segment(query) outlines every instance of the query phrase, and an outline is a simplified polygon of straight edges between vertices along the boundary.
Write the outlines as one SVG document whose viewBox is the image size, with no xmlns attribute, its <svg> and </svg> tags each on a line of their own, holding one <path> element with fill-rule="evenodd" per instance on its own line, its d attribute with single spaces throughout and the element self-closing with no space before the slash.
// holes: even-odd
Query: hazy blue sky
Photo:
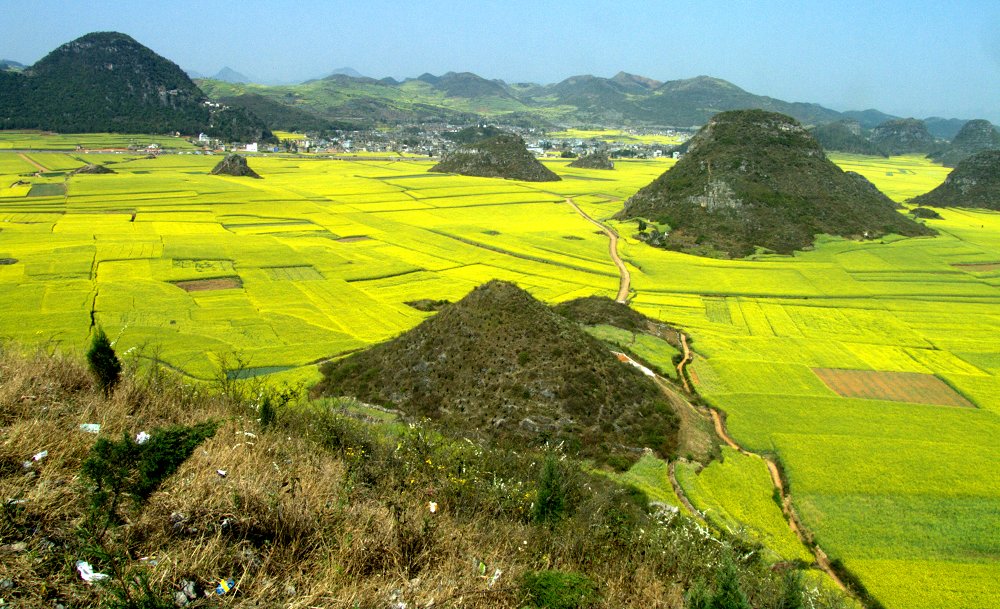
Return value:
<svg viewBox="0 0 1000 609">
<path fill-rule="evenodd" d="M 212 75 L 225 65 L 263 81 L 297 81 L 321 76 L 346 65 L 370 76 L 414 77 L 424 72 L 471 71 L 488 78 L 549 83 L 580 73 L 610 77 L 621 69 L 665 81 L 705 74 L 726 79 L 750 91 L 792 101 L 817 102 L 839 110 L 874 108 L 902 116 L 984 117 L 1000 123 L 1000 0 L 831 0 L 552 1 L 296 1 L 88 1 L 0 0 L 0 57 L 31 64 L 56 47 L 90 31 L 123 31 L 186 69 Z"/>
</svg>

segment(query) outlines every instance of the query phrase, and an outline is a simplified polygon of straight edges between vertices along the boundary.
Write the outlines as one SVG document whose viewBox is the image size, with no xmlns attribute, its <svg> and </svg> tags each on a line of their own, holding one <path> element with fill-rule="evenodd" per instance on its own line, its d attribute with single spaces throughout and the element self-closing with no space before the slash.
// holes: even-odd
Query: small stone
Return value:
<svg viewBox="0 0 1000 609">
<path fill-rule="evenodd" d="M 187 579 L 182 582 L 182 590 L 188 599 L 193 600 L 197 598 L 196 583 Z"/>
<path fill-rule="evenodd" d="M 14 584 L 13 580 L 9 579 L 2 579 L 0 582 L 0 589 L 8 590 L 13 588 Z"/>
<path fill-rule="evenodd" d="M 182 591 L 177 591 L 174 595 L 174 604 L 179 607 L 183 607 L 189 603 L 189 599 L 186 594 Z"/>
</svg>

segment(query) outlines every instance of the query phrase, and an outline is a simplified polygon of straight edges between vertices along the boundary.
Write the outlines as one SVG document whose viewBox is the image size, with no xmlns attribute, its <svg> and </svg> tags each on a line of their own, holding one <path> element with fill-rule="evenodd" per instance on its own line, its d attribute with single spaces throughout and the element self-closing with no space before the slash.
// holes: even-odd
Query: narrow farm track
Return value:
<svg viewBox="0 0 1000 609">
<path fill-rule="evenodd" d="M 609 238 L 609 254 L 618 269 L 620 277 L 620 287 L 616 299 L 618 303 L 626 303 L 630 289 L 630 273 L 619 255 L 617 249 L 619 236 L 614 230 L 598 221 L 594 219 L 581 209 L 570 197 L 565 200 L 579 215 L 601 229 Z"/>
<path fill-rule="evenodd" d="M 25 154 L 21 152 L 18 156 L 23 160 L 27 162 L 37 168 L 41 172 L 46 172 L 50 170 L 32 159 Z"/>
<path fill-rule="evenodd" d="M 853 592 L 848 588 L 833 570 L 829 558 L 819 546 L 812 543 L 810 537 L 799 520 L 792 504 L 791 497 L 786 490 L 777 465 L 772 459 L 749 451 L 742 447 L 729 435 L 721 415 L 718 410 L 711 408 L 710 410 L 716 432 L 726 445 L 745 455 L 762 459 L 767 467 L 773 484 L 780 494 L 782 511 L 789 526 L 803 544 L 812 549 L 817 566 L 826 573 L 840 589 L 853 596 Z"/>
<path fill-rule="evenodd" d="M 694 516 L 701 516 L 701 512 L 696 509 L 690 502 L 676 478 L 675 472 L 676 466 L 676 460 L 668 462 L 668 477 L 675 494 L 687 510 Z"/>
</svg>

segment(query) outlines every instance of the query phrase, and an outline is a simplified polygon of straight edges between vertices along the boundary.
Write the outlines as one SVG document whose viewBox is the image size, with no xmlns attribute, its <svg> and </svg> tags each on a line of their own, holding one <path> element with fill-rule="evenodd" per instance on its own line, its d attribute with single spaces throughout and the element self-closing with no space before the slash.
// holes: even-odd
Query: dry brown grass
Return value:
<svg viewBox="0 0 1000 609">
<path fill-rule="evenodd" d="M 540 456 L 488 450 L 464 441 L 454 442 L 421 430 L 375 429 L 320 408 L 300 406 L 283 411 L 274 425 L 262 430 L 249 402 L 155 373 L 127 374 L 113 396 L 107 400 L 78 361 L 57 355 L 20 356 L 9 352 L 0 354 L 0 579 L 10 583 L 0 594 L 9 605 L 21 607 L 93 607 L 112 598 L 109 587 L 84 584 L 73 566 L 97 542 L 117 560 L 93 560 L 96 570 L 128 572 L 113 587 L 145 573 L 155 594 L 169 602 L 188 580 L 195 582 L 200 595 L 213 590 L 219 578 L 233 578 L 238 587 L 223 598 L 201 596 L 188 607 L 395 607 L 520 607 L 526 601 L 518 580 L 528 570 L 558 569 L 583 573 L 597 583 L 603 607 L 681 608 L 685 588 L 697 578 L 709 578 L 728 546 L 705 538 L 681 519 L 662 526 L 639 509 L 630 495 L 599 477 L 574 477 L 573 506 L 563 521 L 541 524 L 531 522 L 530 509 Z M 219 429 L 138 509 L 125 509 L 125 521 L 98 540 L 79 536 L 87 515 L 89 490 L 79 470 L 98 437 L 116 439 L 165 426 L 220 421 Z M 780 596 L 780 583 L 765 566 L 748 561 L 743 580 L 756 607 L 771 607 Z M 26 470 L 21 464 L 43 449 L 49 454 Z M 99 436 L 81 431 L 80 423 L 100 423 Z M 427 502 L 437 501 L 440 509 L 432 515 Z"/>
</svg>

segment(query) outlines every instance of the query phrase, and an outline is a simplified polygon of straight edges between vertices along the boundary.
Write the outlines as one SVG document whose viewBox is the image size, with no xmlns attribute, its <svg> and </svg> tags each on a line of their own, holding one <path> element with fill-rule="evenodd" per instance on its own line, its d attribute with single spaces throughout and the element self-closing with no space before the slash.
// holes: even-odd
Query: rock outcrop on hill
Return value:
<svg viewBox="0 0 1000 609">
<path fill-rule="evenodd" d="M 918 119 L 908 118 L 887 121 L 873 128 L 870 137 L 870 142 L 879 149 L 890 155 L 896 155 L 912 153 L 928 153 L 937 146 L 937 141 L 929 132 L 924 122 Z"/>
<path fill-rule="evenodd" d="M 978 152 L 989 150 L 1000 150 L 1000 134 L 988 120 L 978 119 L 968 121 L 957 134 L 950 144 L 933 152 L 928 156 L 946 166 L 955 167 L 962 160 Z"/>
<path fill-rule="evenodd" d="M 828 160 L 818 142 L 793 118 L 773 112 L 751 110 L 719 113 L 690 140 L 689 152 L 671 169 L 629 199 L 617 217 L 650 219 L 669 226 L 668 234 L 659 234 L 655 242 L 665 247 L 697 254 L 743 257 L 753 253 L 757 247 L 785 254 L 810 246 L 819 233 L 855 238 L 875 238 L 892 232 L 907 235 L 932 234 L 930 230 L 897 212 L 895 204 L 861 176 L 845 172 Z"/>
<path fill-rule="evenodd" d="M 255 171 L 250 168 L 244 156 L 236 154 L 228 154 L 225 158 L 216 165 L 211 172 L 214 175 L 225 175 L 243 177 L 262 178 Z"/>
<path fill-rule="evenodd" d="M 576 325 L 510 282 L 492 281 L 479 287 L 412 330 L 392 340 L 322 367 L 324 379 L 316 388 L 318 394 L 335 396 L 348 395 L 370 402 L 396 407 L 411 415 L 432 417 L 459 434 L 483 434 L 496 441 L 532 444 L 563 442 L 571 451 L 603 461 L 612 457 L 634 459 L 643 448 L 651 448 L 664 457 L 675 449 L 677 421 L 655 384 L 636 369 L 617 360 L 602 344 Z"/>
<path fill-rule="evenodd" d="M 912 203 L 922 206 L 939 207 L 962 207 L 1000 210 L 1000 150 L 989 150 L 977 153 L 962 160 L 940 186 L 925 194 L 911 199 Z"/>
<path fill-rule="evenodd" d="M 495 177 L 525 181 L 539 182 L 544 181 L 559 181 L 561 178 L 541 163 L 528 151 L 522 138 L 516 135 L 506 133 L 487 139 L 471 143 L 448 154 L 428 171 L 482 177 Z"/>
<path fill-rule="evenodd" d="M 100 164 L 89 164 L 73 171 L 74 174 L 114 174 L 116 172 L 104 165 Z"/>
</svg>

